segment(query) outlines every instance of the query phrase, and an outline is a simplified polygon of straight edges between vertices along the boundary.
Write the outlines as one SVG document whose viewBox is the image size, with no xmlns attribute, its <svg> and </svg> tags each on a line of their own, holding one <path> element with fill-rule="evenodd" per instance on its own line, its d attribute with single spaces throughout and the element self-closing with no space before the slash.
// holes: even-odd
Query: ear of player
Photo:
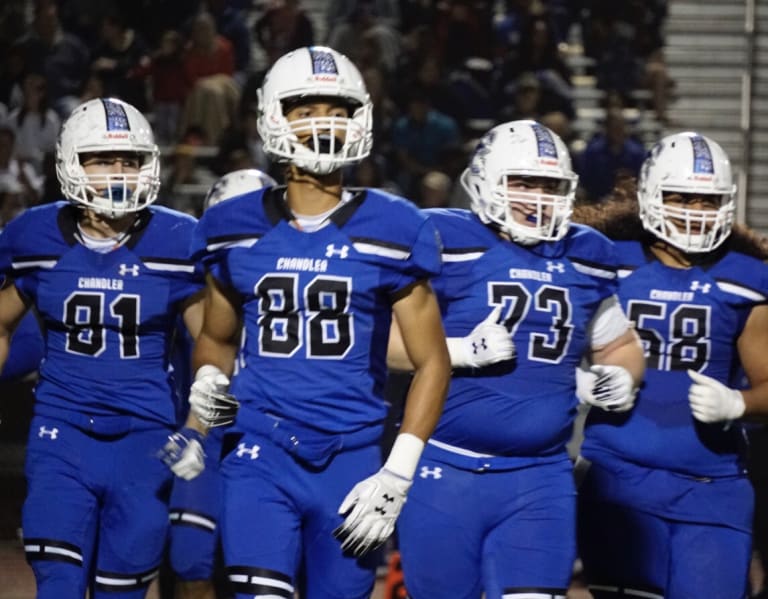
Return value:
<svg viewBox="0 0 768 599">
<path fill-rule="evenodd" d="M 631 375 L 624 367 L 611 365 L 592 365 L 588 369 L 576 368 L 576 395 L 581 403 L 591 405 L 610 412 L 627 412 L 634 406 L 637 390 Z"/>
<path fill-rule="evenodd" d="M 191 410 L 195 415 L 206 427 L 211 428 L 229 425 L 234 421 L 240 405 L 233 395 L 228 393 L 229 379 L 221 370 L 212 365 L 204 365 L 197 371 L 194 382 L 191 386 L 189 400 Z"/>
</svg>

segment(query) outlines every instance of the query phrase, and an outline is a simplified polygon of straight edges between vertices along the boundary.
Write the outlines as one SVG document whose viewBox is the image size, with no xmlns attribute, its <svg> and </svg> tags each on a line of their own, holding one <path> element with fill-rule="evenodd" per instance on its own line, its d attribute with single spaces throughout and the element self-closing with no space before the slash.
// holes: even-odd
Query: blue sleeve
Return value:
<svg viewBox="0 0 768 599">
<path fill-rule="evenodd" d="M 12 336 L 9 354 L 0 375 L 0 381 L 9 381 L 21 378 L 37 370 L 43 358 L 44 350 L 44 340 L 35 313 L 30 309 L 21 321 Z"/>
</svg>

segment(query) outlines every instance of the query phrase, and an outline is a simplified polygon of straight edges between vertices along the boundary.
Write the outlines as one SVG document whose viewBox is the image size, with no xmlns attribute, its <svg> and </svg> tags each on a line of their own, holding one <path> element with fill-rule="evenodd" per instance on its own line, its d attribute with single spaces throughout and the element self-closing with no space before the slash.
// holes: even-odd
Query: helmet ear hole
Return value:
<svg viewBox="0 0 768 599">
<path fill-rule="evenodd" d="M 258 93 L 259 114 L 257 124 L 265 152 L 274 160 L 293 164 L 306 171 L 319 175 L 329 174 L 345 166 L 359 162 L 370 154 L 373 141 L 372 105 L 362 77 L 356 66 L 345 56 L 330 48 L 314 46 L 297 49 L 279 58 L 268 72 Z M 347 116 L 327 116 L 300 118 L 289 123 L 285 116 L 297 107 L 311 102 L 323 102 L 344 107 L 348 112 Z"/>
<path fill-rule="evenodd" d="M 110 98 L 99 98 L 84 103 L 75 108 L 63 124 L 56 147 L 56 173 L 64 195 L 69 201 L 89 208 L 109 218 L 116 218 L 144 209 L 156 200 L 160 185 L 160 154 L 148 121 L 135 107 L 121 100 Z M 138 173 L 119 172 L 87 175 L 82 164 L 83 156 L 117 154 L 139 156 Z"/>
<path fill-rule="evenodd" d="M 533 120 L 520 120 L 501 124 L 488 131 L 481 139 L 460 180 L 470 199 L 470 207 L 484 223 L 492 225 L 508 235 L 514 242 L 530 245 L 544 241 L 556 241 L 565 236 L 569 228 L 578 177 L 572 169 L 570 156 L 566 146 L 558 136 L 548 128 Z M 525 180 L 532 179 L 540 181 L 553 180 L 554 184 L 550 186 L 531 185 Z M 520 189 L 511 190 L 508 186 L 510 180 L 523 181 Z"/>
<path fill-rule="evenodd" d="M 684 132 L 665 137 L 656 144 L 642 165 L 638 182 L 638 201 L 641 220 L 645 229 L 660 239 L 687 253 L 700 253 L 710 251 L 720 246 L 731 233 L 735 212 L 735 197 L 736 187 L 733 180 L 730 162 L 724 150 L 714 140 L 693 132 Z M 723 198 L 718 207 L 713 205 L 707 208 L 694 204 L 690 205 L 673 201 L 665 201 L 665 194 L 678 199 L 685 195 L 716 196 Z"/>
</svg>

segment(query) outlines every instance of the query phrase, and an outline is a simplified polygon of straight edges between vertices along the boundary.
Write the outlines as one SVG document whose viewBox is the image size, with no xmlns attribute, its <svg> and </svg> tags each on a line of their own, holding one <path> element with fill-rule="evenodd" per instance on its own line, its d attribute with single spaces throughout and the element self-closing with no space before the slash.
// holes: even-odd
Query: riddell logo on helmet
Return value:
<svg viewBox="0 0 768 599">
<path fill-rule="evenodd" d="M 713 180 L 713 176 L 711 175 L 693 175 L 692 179 L 698 181 L 711 181 Z"/>
<path fill-rule="evenodd" d="M 329 81 L 334 82 L 339 78 L 335 75 L 327 74 L 316 74 L 312 76 L 315 81 Z"/>
<path fill-rule="evenodd" d="M 549 158 L 540 158 L 539 161 L 540 164 L 545 165 L 553 166 L 557 166 L 558 163 L 557 160 Z"/>
<path fill-rule="evenodd" d="M 104 136 L 108 139 L 126 139 L 129 137 L 129 133 L 125 132 L 107 132 Z"/>
</svg>

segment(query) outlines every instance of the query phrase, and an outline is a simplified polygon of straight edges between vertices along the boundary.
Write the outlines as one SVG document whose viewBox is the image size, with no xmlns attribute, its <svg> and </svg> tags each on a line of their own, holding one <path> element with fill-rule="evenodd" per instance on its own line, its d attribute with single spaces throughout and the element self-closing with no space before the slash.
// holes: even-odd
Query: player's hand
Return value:
<svg viewBox="0 0 768 599">
<path fill-rule="evenodd" d="M 637 391 L 631 374 L 624 367 L 613 365 L 593 365 L 587 370 L 576 368 L 576 395 L 581 403 L 597 407 L 610 412 L 624 412 L 630 410 L 634 405 Z"/>
<path fill-rule="evenodd" d="M 198 369 L 194 382 L 191 386 L 189 400 L 191 410 L 200 421 L 208 428 L 225 426 L 234 422 L 239 406 L 238 401 L 227 391 L 230 383 L 229 378 L 215 366 L 205 365 Z"/>
<path fill-rule="evenodd" d="M 356 484 L 343 501 L 338 510 L 339 515 L 346 516 L 343 523 L 334 531 L 334 535 L 342 541 L 342 549 L 356 556 L 360 556 L 377 547 L 387 540 L 394 530 L 395 523 L 406 500 L 406 495 L 412 484 L 412 481 L 401 477 L 383 468 L 375 474 Z"/>
<path fill-rule="evenodd" d="M 502 306 L 498 304 L 483 321 L 477 324 L 470 334 L 464 337 L 449 337 L 447 341 L 452 366 L 478 368 L 504 361 L 511 360 L 515 357 L 516 351 L 510 333 L 504 325 L 499 322 Z"/>
<path fill-rule="evenodd" d="M 168 437 L 168 441 L 158 454 L 159 458 L 168 466 L 175 475 L 185 480 L 191 480 L 200 474 L 205 468 L 204 460 L 205 456 L 202 445 L 203 435 L 191 428 L 185 427 Z"/>
<path fill-rule="evenodd" d="M 713 378 L 689 369 L 688 374 L 693 382 L 689 388 L 688 398 L 693 416 L 698 420 L 705 423 L 710 423 L 735 420 L 743 416 L 746 407 L 741 391 L 729 388 Z"/>
</svg>

